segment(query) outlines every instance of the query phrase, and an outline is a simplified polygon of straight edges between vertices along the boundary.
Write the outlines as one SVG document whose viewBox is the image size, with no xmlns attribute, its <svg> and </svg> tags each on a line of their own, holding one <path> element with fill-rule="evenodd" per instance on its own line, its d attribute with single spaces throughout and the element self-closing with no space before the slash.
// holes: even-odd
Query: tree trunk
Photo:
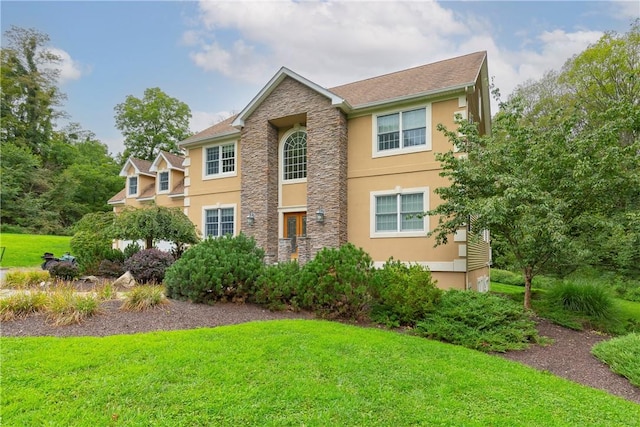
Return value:
<svg viewBox="0 0 640 427">
<path fill-rule="evenodd" d="M 146 248 L 144 249 L 149 249 L 153 248 L 153 238 L 151 237 L 147 237 L 146 240 Z"/>
<path fill-rule="evenodd" d="M 532 269 L 529 267 L 525 267 L 524 270 L 525 289 L 524 302 L 524 309 L 531 309 L 531 295 L 532 273 Z"/>
</svg>

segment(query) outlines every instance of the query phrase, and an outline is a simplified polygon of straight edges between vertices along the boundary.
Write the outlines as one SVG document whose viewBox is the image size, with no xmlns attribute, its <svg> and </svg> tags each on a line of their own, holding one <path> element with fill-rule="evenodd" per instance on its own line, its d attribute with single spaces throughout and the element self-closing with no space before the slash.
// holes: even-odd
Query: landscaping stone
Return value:
<svg viewBox="0 0 640 427">
<path fill-rule="evenodd" d="M 117 289 L 121 287 L 126 289 L 130 289 L 137 285 L 137 283 L 130 272 L 128 271 L 121 276 L 116 280 L 113 283 L 113 287 Z"/>
</svg>

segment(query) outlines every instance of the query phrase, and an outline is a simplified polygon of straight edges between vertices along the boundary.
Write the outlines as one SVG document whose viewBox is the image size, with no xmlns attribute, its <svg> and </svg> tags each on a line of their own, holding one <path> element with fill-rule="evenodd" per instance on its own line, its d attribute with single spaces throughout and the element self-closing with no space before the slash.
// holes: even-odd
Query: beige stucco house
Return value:
<svg viewBox="0 0 640 427">
<path fill-rule="evenodd" d="M 434 247 L 434 240 L 425 235 L 437 225 L 437 218 L 415 216 L 437 206 L 439 199 L 433 190 L 447 184 L 434 153 L 450 150 L 450 144 L 435 127 L 440 123 L 454 129 L 457 114 L 478 124 L 481 134 L 490 132 L 489 84 L 486 51 L 471 54 L 331 88 L 325 88 L 286 68 L 281 68 L 240 113 L 181 142 L 186 156 L 179 166 L 164 153 L 150 166 L 132 158 L 120 173 L 128 178 L 126 188 L 109 201 L 116 208 L 126 205 L 138 206 L 153 196 L 156 203 L 181 207 L 205 237 L 244 233 L 253 237 L 265 251 L 268 264 L 295 259 L 305 263 L 324 247 L 337 247 L 348 241 L 366 250 L 379 266 L 391 257 L 398 260 L 427 265 L 441 287 L 484 290 L 488 287 L 489 255 L 488 232 L 472 239 L 463 228 L 444 246 Z M 169 171 L 170 192 L 160 193 L 160 172 Z"/>
</svg>

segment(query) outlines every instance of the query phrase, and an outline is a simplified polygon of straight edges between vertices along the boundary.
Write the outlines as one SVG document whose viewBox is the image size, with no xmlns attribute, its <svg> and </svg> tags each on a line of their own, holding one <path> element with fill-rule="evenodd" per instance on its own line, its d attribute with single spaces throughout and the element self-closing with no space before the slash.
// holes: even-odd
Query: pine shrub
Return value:
<svg viewBox="0 0 640 427">
<path fill-rule="evenodd" d="M 168 298 L 187 299 L 193 302 L 238 301 L 245 301 L 255 286 L 255 282 L 264 270 L 264 251 L 256 245 L 255 240 L 241 234 L 237 236 L 227 236 L 215 239 L 209 238 L 189 248 L 175 264 L 167 271 L 164 282 Z"/>
<path fill-rule="evenodd" d="M 442 294 L 442 290 L 436 287 L 436 283 L 433 279 L 428 268 L 417 264 L 406 265 L 398 261 L 388 260 L 382 269 L 375 271 L 375 302 L 373 306 L 371 316 L 374 321 L 392 326 L 407 325 L 412 326 L 427 314 L 433 311 Z"/>
<path fill-rule="evenodd" d="M 299 264 L 295 261 L 291 261 L 268 266 L 257 280 L 253 292 L 253 301 L 259 304 L 267 306 L 271 310 L 282 310 L 286 308 L 296 309 L 297 305 L 295 299 L 297 293 L 296 290 L 300 277 L 301 270 Z"/>
<path fill-rule="evenodd" d="M 158 249 L 153 248 L 143 250 L 135 254 L 131 257 L 124 261 L 126 270 L 130 271 L 134 278 L 139 283 L 155 283 L 159 284 L 163 282 L 166 270 L 174 263 L 173 256 L 169 253 Z"/>
<path fill-rule="evenodd" d="M 363 317 L 368 314 L 369 306 L 371 301 L 370 284 L 373 278 L 373 262 L 370 256 L 361 248 L 357 248 L 350 242 L 338 248 L 324 248 L 318 252 L 315 258 L 307 263 L 303 268 L 301 274 L 297 300 L 301 307 L 312 310 L 323 316 L 332 317 L 339 317 L 355 319 Z"/>
<path fill-rule="evenodd" d="M 130 258 L 134 255 L 142 250 L 142 248 L 139 244 L 139 243 L 134 241 L 134 242 L 129 243 L 125 248 L 123 252 L 124 256 L 124 260 Z"/>
</svg>

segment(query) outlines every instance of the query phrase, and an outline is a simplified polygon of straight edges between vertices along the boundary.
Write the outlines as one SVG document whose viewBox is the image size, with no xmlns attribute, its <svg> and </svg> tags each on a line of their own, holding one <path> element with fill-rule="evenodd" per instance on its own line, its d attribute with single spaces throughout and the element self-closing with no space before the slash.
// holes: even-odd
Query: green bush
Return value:
<svg viewBox="0 0 640 427">
<path fill-rule="evenodd" d="M 74 263 L 67 261 L 62 261 L 58 262 L 54 262 L 52 266 L 48 269 L 51 277 L 60 279 L 65 280 L 72 280 L 80 276 L 78 266 Z"/>
<path fill-rule="evenodd" d="M 482 351 L 489 352 L 493 351 L 502 352 L 509 350 L 526 348 L 531 342 L 537 341 L 537 331 L 534 323 L 527 315 L 520 304 L 500 296 L 484 293 L 454 290 L 450 290 L 443 294 L 434 312 L 428 313 L 423 321 L 418 323 L 416 329 L 418 335 Z"/>
<path fill-rule="evenodd" d="M 142 248 L 137 241 L 136 241 L 129 243 L 125 248 L 123 252 L 124 252 L 124 259 L 128 259 L 132 257 L 134 255 L 142 250 Z"/>
<path fill-rule="evenodd" d="M 372 320 L 390 326 L 413 325 L 427 314 L 432 311 L 442 295 L 442 291 L 436 287 L 436 283 L 433 279 L 428 268 L 415 264 L 408 266 L 398 261 L 388 260 L 383 267 L 375 272 L 375 286 L 374 297 L 375 301 L 373 305 L 371 314 Z"/>
<path fill-rule="evenodd" d="M 298 309 L 295 300 L 298 283 L 300 279 L 301 269 L 299 265 L 296 261 L 291 261 L 268 266 L 257 280 L 253 292 L 253 301 L 258 304 L 265 305 L 271 310 L 282 310 L 286 308 Z"/>
<path fill-rule="evenodd" d="M 640 334 L 636 333 L 616 338 L 596 344 L 592 349 L 592 353 L 603 362 L 610 366 L 611 370 L 628 378 L 633 385 L 640 388 Z"/>
<path fill-rule="evenodd" d="M 173 256 L 170 253 L 154 248 L 142 250 L 126 260 L 124 265 L 126 270 L 130 271 L 135 280 L 140 283 L 155 283 L 159 284 L 163 282 L 166 271 L 174 262 Z"/>
<path fill-rule="evenodd" d="M 124 274 L 126 270 L 124 264 L 124 262 L 120 261 L 111 261 L 107 259 L 101 261 L 98 270 L 98 274 L 101 276 L 108 277 L 117 278 Z"/>
<path fill-rule="evenodd" d="M 227 236 L 215 239 L 210 238 L 191 247 L 167 270 L 164 282 L 168 298 L 187 299 L 194 302 L 235 301 L 245 300 L 255 286 L 255 282 L 264 270 L 264 251 L 256 245 L 255 240 L 240 233 L 239 237 Z"/>
<path fill-rule="evenodd" d="M 99 239 L 95 233 L 84 231 L 79 231 L 72 238 L 70 244 L 73 253 L 76 257 L 80 270 L 87 274 L 97 274 L 99 267 L 101 261 L 108 258 L 113 255 L 112 243 L 110 239 Z"/>
<path fill-rule="evenodd" d="M 353 244 L 347 243 L 338 249 L 332 248 L 324 248 L 318 252 L 315 258 L 307 263 L 302 269 L 297 300 L 301 307 L 310 309 L 322 315 L 332 317 L 359 318 L 367 314 L 371 300 L 370 287 L 373 277 L 373 262 L 370 256 L 360 248 L 356 248 Z"/>
<path fill-rule="evenodd" d="M 587 282 L 562 281 L 557 284 L 546 292 L 545 297 L 550 306 L 560 308 L 569 311 L 587 316 L 594 319 L 605 320 L 614 320 L 617 316 L 617 312 L 614 298 L 610 292 L 603 286 Z"/>
</svg>

